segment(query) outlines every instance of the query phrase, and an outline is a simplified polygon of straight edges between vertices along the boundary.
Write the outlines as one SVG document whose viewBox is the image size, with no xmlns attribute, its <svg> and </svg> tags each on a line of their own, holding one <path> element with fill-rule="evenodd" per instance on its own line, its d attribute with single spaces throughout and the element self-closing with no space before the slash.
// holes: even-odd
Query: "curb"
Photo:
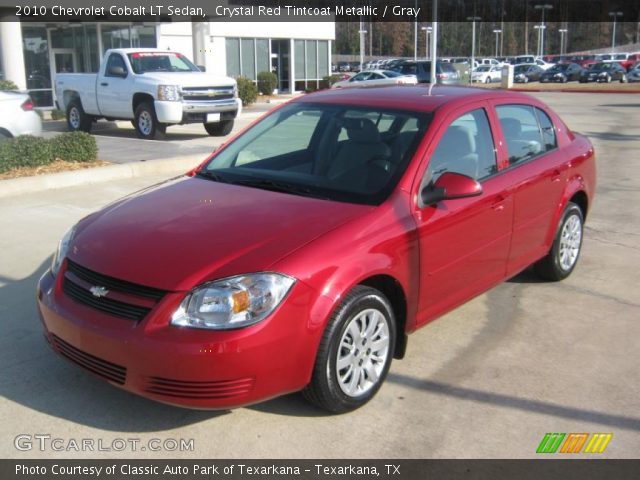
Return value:
<svg viewBox="0 0 640 480">
<path fill-rule="evenodd" d="M 82 185 L 87 185 L 109 181 L 134 178 L 152 174 L 178 175 L 186 172 L 202 163 L 209 156 L 205 154 L 200 154 L 182 157 L 121 164 L 64 172 L 54 173 L 45 175 L 4 180 L 0 180 L 0 198 L 52 189 L 58 189 Z"/>
</svg>

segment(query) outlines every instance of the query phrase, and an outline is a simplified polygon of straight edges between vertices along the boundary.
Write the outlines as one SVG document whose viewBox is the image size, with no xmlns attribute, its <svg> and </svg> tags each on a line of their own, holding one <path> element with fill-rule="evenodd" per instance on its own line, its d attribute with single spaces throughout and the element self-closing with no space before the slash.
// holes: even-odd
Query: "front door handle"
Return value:
<svg viewBox="0 0 640 480">
<path fill-rule="evenodd" d="M 501 196 L 500 196 L 491 204 L 491 208 L 495 211 L 503 211 L 505 207 L 504 203 L 505 199 Z"/>
<path fill-rule="evenodd" d="M 554 171 L 551 177 L 551 181 L 555 183 L 555 182 L 559 182 L 561 179 L 561 172 L 558 170 L 554 170 Z"/>
<path fill-rule="evenodd" d="M 108 83 L 105 82 L 101 82 L 100 85 L 105 87 L 108 86 Z"/>
</svg>

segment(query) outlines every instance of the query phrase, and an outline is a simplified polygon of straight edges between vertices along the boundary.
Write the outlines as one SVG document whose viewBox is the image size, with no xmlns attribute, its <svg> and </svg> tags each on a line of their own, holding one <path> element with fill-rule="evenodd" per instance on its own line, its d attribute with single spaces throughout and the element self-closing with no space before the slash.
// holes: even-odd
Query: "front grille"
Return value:
<svg viewBox="0 0 640 480">
<path fill-rule="evenodd" d="M 89 354 L 71 345 L 55 335 L 52 335 L 52 344 L 55 350 L 69 360 L 81 367 L 105 379 L 121 385 L 125 384 L 126 374 L 126 368 L 122 366 L 112 363 L 95 356 Z"/>
<path fill-rule="evenodd" d="M 121 280 L 95 272 L 67 259 L 67 267 L 61 288 L 67 296 L 76 302 L 113 316 L 135 321 L 141 321 L 165 295 L 166 291 Z M 109 290 L 106 295 L 96 296 L 89 290 L 95 286 Z M 110 298 L 115 293 L 118 298 Z"/>
<path fill-rule="evenodd" d="M 71 298 L 77 302 L 114 316 L 136 321 L 142 320 L 148 313 L 152 309 L 148 308 L 129 304 L 104 297 L 96 297 L 89 291 L 77 285 L 67 278 L 63 279 L 63 291 Z"/>
<path fill-rule="evenodd" d="M 208 87 L 187 87 L 182 89 L 183 99 L 187 101 L 214 101 L 225 100 L 234 98 L 234 91 L 233 86 L 229 86 L 219 87 L 212 86 Z"/>
<path fill-rule="evenodd" d="M 67 258 L 67 270 L 83 280 L 94 285 L 98 285 L 124 293 L 136 296 L 144 297 L 159 301 L 166 293 L 165 291 L 151 287 L 144 286 L 121 280 L 97 273 L 79 265 Z"/>
<path fill-rule="evenodd" d="M 199 399 L 218 399 L 235 397 L 247 394 L 251 391 L 254 385 L 254 378 L 244 378 L 232 380 L 220 381 L 187 381 L 175 380 L 158 377 L 149 377 L 145 390 L 149 393 L 172 397 Z"/>
</svg>

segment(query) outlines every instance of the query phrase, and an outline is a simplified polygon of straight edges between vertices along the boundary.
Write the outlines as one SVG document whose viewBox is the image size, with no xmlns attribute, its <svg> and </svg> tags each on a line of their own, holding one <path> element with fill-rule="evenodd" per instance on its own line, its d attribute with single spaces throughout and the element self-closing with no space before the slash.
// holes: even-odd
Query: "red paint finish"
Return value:
<svg viewBox="0 0 640 480">
<path fill-rule="evenodd" d="M 568 131 L 564 124 L 545 104 L 523 94 L 450 87 L 429 88 L 420 86 L 337 90 L 304 96 L 293 102 L 364 105 L 434 113 L 432 121 L 392 194 L 379 206 L 344 203 L 209 181 L 191 175 L 171 180 L 118 201 L 79 222 L 67 259 L 99 275 L 164 291 L 161 300 L 137 299 L 136 304 L 152 310 L 139 322 L 123 319 L 75 301 L 63 287 L 65 278 L 74 278 L 65 260 L 56 278 L 48 271 L 38 285 L 38 304 L 48 338 L 56 351 L 78 365 L 124 389 L 158 401 L 197 408 L 225 408 L 249 404 L 301 389 L 309 382 L 322 333 L 336 305 L 356 285 L 383 276 L 394 281 L 403 293 L 396 301 L 404 305 L 403 329 L 408 333 L 483 292 L 544 256 L 550 248 L 562 210 L 575 194 L 584 195 L 590 206 L 595 188 L 595 157 L 588 139 Z M 215 331 L 170 326 L 170 318 L 189 291 L 205 282 L 230 276 L 264 271 L 279 272 L 297 280 L 285 299 L 265 321 L 237 330 Z M 421 182 L 430 158 L 449 123 L 464 112 L 484 108 L 491 127 L 496 154 L 496 173 L 481 181 L 482 194 L 466 198 L 450 199 L 426 206 L 419 206 Z M 555 125 L 558 149 L 509 168 L 503 133 L 495 112 L 495 104 L 529 104 L 545 110 Z"/>
</svg>

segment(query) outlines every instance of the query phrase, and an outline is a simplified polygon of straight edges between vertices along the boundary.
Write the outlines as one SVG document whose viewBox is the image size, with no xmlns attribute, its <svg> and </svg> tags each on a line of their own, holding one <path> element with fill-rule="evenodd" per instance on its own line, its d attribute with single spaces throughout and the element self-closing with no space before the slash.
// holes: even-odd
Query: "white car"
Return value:
<svg viewBox="0 0 640 480">
<path fill-rule="evenodd" d="M 552 63 L 549 63 L 540 58 L 538 58 L 535 60 L 535 64 L 536 64 L 542 68 L 544 70 L 546 70 L 554 66 L 556 64 Z"/>
<path fill-rule="evenodd" d="M 417 77 L 414 75 L 404 75 L 397 72 L 386 70 L 369 70 L 367 71 L 363 71 L 346 80 L 334 83 L 332 88 L 345 88 L 366 86 L 389 85 L 413 85 L 417 84 Z"/>
<path fill-rule="evenodd" d="M 501 79 L 501 67 L 496 66 L 484 65 L 480 65 L 472 72 L 471 77 L 472 82 L 486 83 L 499 82 Z"/>
<path fill-rule="evenodd" d="M 41 120 L 39 116 L 34 109 L 34 105 L 29 95 L 23 93 L 11 91 L 0 91 L 0 139 L 15 137 L 21 135 L 40 135 L 42 127 Z"/>
</svg>

